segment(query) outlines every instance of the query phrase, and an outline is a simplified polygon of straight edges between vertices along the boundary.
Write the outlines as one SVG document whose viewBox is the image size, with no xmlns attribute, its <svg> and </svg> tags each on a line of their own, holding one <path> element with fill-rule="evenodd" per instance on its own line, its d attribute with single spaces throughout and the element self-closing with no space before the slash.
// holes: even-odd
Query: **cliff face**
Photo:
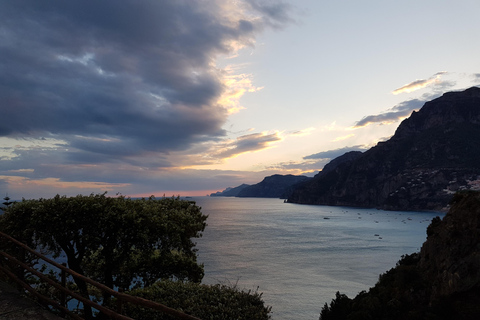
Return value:
<svg viewBox="0 0 480 320">
<path fill-rule="evenodd" d="M 322 310 L 320 320 L 339 319 L 429 319 L 443 320 L 480 319 L 480 192 L 462 192 L 455 195 L 452 201 L 452 207 L 443 219 L 435 218 L 427 230 L 427 239 L 419 253 L 405 256 L 398 262 L 396 267 L 381 275 L 377 284 L 367 292 L 362 292 L 353 299 L 339 293 L 330 306 L 326 304 Z"/>
<path fill-rule="evenodd" d="M 435 219 L 428 228 L 427 233 L 428 237 L 420 252 L 420 267 L 432 284 L 431 301 L 436 301 L 445 296 L 464 293 L 474 290 L 480 294 L 480 193 L 466 193 L 455 195 L 452 201 L 452 207 L 443 220 Z"/>
<path fill-rule="evenodd" d="M 311 179 L 311 178 L 305 176 L 285 175 L 271 175 L 273 176 L 266 177 L 259 183 L 247 187 L 240 191 L 237 196 L 240 197 L 253 197 L 276 198 L 286 198 L 291 191 L 291 187 L 301 182 L 304 182 Z"/>
<path fill-rule="evenodd" d="M 465 189 L 478 189 L 480 185 L 480 88 L 473 87 L 462 92 L 451 92 L 427 103 L 418 111 L 402 122 L 391 139 L 381 143 L 360 155 L 337 165 L 331 170 L 317 175 L 310 181 L 297 188 L 288 199 L 289 202 L 309 204 L 336 205 L 374 207 L 392 210 L 443 210 L 455 191 Z"/>
</svg>

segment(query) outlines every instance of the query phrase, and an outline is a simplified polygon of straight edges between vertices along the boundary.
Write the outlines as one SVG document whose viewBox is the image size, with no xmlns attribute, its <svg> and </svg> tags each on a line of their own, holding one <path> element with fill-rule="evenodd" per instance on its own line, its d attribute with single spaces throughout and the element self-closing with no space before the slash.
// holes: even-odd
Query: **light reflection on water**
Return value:
<svg viewBox="0 0 480 320">
<path fill-rule="evenodd" d="M 203 237 L 197 240 L 198 261 L 206 266 L 203 283 L 237 283 L 240 288 L 253 291 L 258 287 L 266 304 L 273 307 L 272 319 L 318 319 L 320 311 L 325 302 L 330 302 L 337 290 L 351 297 L 375 284 L 379 275 L 392 268 L 402 255 L 418 251 L 426 238 L 426 228 L 433 217 L 444 214 L 413 212 L 394 212 L 366 209 L 288 204 L 279 199 L 210 197 L 194 197 L 197 204 L 202 207 L 202 212 L 209 216 Z"/>
</svg>

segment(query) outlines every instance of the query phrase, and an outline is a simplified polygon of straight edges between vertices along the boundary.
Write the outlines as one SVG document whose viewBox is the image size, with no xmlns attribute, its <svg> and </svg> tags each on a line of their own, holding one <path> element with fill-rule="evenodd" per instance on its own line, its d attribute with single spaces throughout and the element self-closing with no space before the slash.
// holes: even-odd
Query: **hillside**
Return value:
<svg viewBox="0 0 480 320">
<path fill-rule="evenodd" d="M 245 188 L 239 192 L 238 197 L 252 197 L 275 198 L 286 198 L 290 194 L 292 190 L 292 186 L 296 185 L 296 184 L 310 180 L 311 178 L 305 176 L 285 175 L 275 175 L 266 177 L 260 182 Z"/>
<path fill-rule="evenodd" d="M 283 175 L 276 174 L 271 176 L 266 177 L 259 183 L 252 185 L 243 184 L 234 188 L 228 188 L 221 192 L 212 193 L 210 196 L 224 196 L 247 197 L 277 198 L 287 198 L 297 184 L 303 182 L 307 181 L 311 178 L 305 176 Z"/>
<path fill-rule="evenodd" d="M 374 207 L 392 210 L 445 210 L 454 191 L 466 189 L 478 189 L 480 185 L 480 88 L 473 87 L 461 92 L 449 92 L 438 98 L 428 102 L 417 112 L 413 112 L 411 116 L 400 124 L 392 138 L 375 146 L 362 154 L 356 154 L 347 161 L 341 161 L 325 172 L 317 174 L 313 179 L 297 187 L 288 198 L 288 202 L 310 204 Z"/>
<path fill-rule="evenodd" d="M 330 305 L 325 304 L 321 312 L 320 320 L 345 319 L 404 319 L 419 320 L 423 319 L 440 320 L 454 319 L 459 320 L 480 319 L 480 255 L 478 249 L 480 245 L 480 192 L 462 192 L 455 195 L 452 201 L 452 207 L 443 219 L 435 218 L 427 230 L 427 239 L 419 253 L 405 256 L 398 262 L 396 267 L 381 275 L 377 284 L 367 292 L 363 291 L 353 299 L 338 293 Z"/>
<path fill-rule="evenodd" d="M 242 185 L 235 187 L 229 187 L 222 191 L 216 192 L 209 195 L 212 197 L 220 196 L 231 197 L 235 197 L 245 188 L 251 186 L 247 184 L 242 184 Z"/>
</svg>

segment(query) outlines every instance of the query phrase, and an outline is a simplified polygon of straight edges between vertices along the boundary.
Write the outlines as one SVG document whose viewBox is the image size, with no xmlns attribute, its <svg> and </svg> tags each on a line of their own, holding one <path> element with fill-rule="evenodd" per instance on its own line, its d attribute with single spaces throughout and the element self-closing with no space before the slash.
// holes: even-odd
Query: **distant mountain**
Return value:
<svg viewBox="0 0 480 320">
<path fill-rule="evenodd" d="M 241 191 L 247 187 L 251 186 L 247 184 L 242 184 L 242 185 L 235 187 L 229 187 L 224 190 L 220 192 L 221 191 L 214 193 L 210 194 L 210 196 L 219 196 L 232 197 L 236 197 Z"/>
<path fill-rule="evenodd" d="M 462 92 L 450 92 L 425 104 L 418 112 L 413 112 L 411 116 L 400 124 L 392 138 L 363 153 L 348 154 L 334 160 L 325 166 L 325 170 L 316 175 L 313 179 L 298 186 L 288 198 L 288 202 L 310 204 L 374 207 L 392 210 L 444 210 L 455 191 L 465 189 L 480 189 L 480 88 L 473 87 Z"/>
<path fill-rule="evenodd" d="M 338 293 L 330 305 L 325 304 L 320 315 L 320 320 L 345 319 L 380 319 L 401 320 L 406 319 L 413 320 L 434 319 L 439 320 L 462 319 L 480 319 L 480 262 L 478 249 L 480 245 L 480 192 L 459 192 L 453 197 L 451 208 L 442 220 L 437 216 L 427 228 L 427 238 L 419 253 L 403 256 L 394 268 L 381 275 L 376 285 L 369 290 L 360 292 L 353 300 L 345 295 Z"/>
<path fill-rule="evenodd" d="M 305 176 L 285 175 L 277 175 L 279 174 L 266 177 L 259 183 L 252 185 L 243 184 L 237 187 L 231 188 L 226 188 L 224 191 L 213 193 L 209 196 L 223 196 L 246 197 L 282 198 L 287 198 L 296 184 L 307 181 L 311 178 Z"/>
<path fill-rule="evenodd" d="M 278 174 L 266 177 L 260 182 L 254 185 L 249 186 L 240 191 L 237 196 L 240 197 L 253 197 L 276 198 L 287 198 L 293 189 L 296 184 L 310 180 L 311 178 L 305 176 L 287 175 L 281 175 Z"/>
</svg>

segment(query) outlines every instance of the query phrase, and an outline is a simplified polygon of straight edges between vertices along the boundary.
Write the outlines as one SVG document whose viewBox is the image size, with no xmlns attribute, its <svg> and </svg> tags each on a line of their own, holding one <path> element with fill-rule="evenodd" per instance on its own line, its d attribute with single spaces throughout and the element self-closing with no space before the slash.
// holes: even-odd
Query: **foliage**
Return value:
<svg viewBox="0 0 480 320">
<path fill-rule="evenodd" d="M 464 191 L 456 193 L 451 202 L 452 207 L 443 219 L 435 217 L 427 229 L 427 239 L 419 253 L 403 256 L 396 266 L 380 276 L 377 284 L 367 292 L 362 292 L 352 299 L 338 293 L 330 305 L 325 304 L 320 315 L 320 320 L 342 319 L 349 320 L 372 319 L 380 319 L 397 320 L 404 319 L 415 320 L 480 319 L 480 280 L 478 252 L 480 236 L 480 193 L 472 191 Z"/>
<path fill-rule="evenodd" d="M 439 225 L 441 222 L 441 218 L 437 216 L 438 217 L 433 218 L 430 224 L 427 228 L 427 236 L 429 237 L 434 235 L 435 234 L 435 230 Z"/>
<path fill-rule="evenodd" d="M 147 288 L 137 289 L 129 293 L 130 294 L 158 302 L 205 320 L 221 320 L 225 319 L 248 320 L 257 320 L 270 319 L 269 315 L 271 308 L 264 305 L 262 298 L 262 294 L 255 291 L 247 291 L 239 290 L 236 286 L 216 285 L 208 285 L 166 280 L 168 281 L 160 281 Z M 169 320 L 174 318 L 159 311 L 147 310 L 137 306 L 131 305 L 125 306 L 126 314 L 131 317 L 138 320 Z"/>
<path fill-rule="evenodd" d="M 0 231 L 1 231 L 13 237 L 31 248 L 38 248 L 38 242 L 33 238 L 34 230 L 31 224 L 27 222 L 31 213 L 29 202 L 17 202 L 13 205 L 11 204 L 7 207 L 3 208 L 4 212 L 0 217 Z M 3 238 L 0 242 L 0 249 L 31 267 L 35 266 L 39 261 L 38 257 L 29 253 L 22 249 L 20 249 L 9 241 L 5 241 Z M 27 280 L 32 278 L 31 274 L 22 269 L 6 264 L 5 266 L 20 279 Z M 15 209 L 15 214 L 13 215 L 8 212 L 13 212 Z"/>
<path fill-rule="evenodd" d="M 402 259 L 398 261 L 396 267 L 381 275 L 377 284 L 367 292 L 363 291 L 357 295 L 354 299 L 350 299 L 344 295 L 338 295 L 332 301 L 329 307 L 326 303 L 321 311 L 320 320 L 343 319 L 349 320 L 364 319 L 423 319 L 433 310 L 418 308 L 418 306 L 425 302 L 429 288 L 427 282 L 423 280 L 417 265 L 419 258 L 419 254 L 403 255 Z"/>
<path fill-rule="evenodd" d="M 177 198 L 164 198 L 159 200 L 154 198 L 133 199 L 122 197 L 107 197 L 105 193 L 96 195 L 68 197 L 58 195 L 51 199 L 24 200 L 9 207 L 0 218 L 0 230 L 35 248 L 42 248 L 55 256 L 65 256 L 70 269 L 89 277 L 112 288 L 117 287 L 127 290 L 136 287 L 148 286 L 160 279 L 174 279 L 200 282 L 203 277 L 203 265 L 197 265 L 195 243 L 191 240 L 200 236 L 206 226 L 207 217 L 201 213 L 200 208 L 190 201 L 184 201 Z M 76 279 L 76 284 L 84 296 L 89 297 L 87 285 L 82 281 Z M 109 296 L 104 296 L 104 300 L 108 300 Z M 90 311 L 86 310 L 88 318 Z"/>
<path fill-rule="evenodd" d="M 320 315 L 320 319 L 325 320 L 344 320 L 351 311 L 351 300 L 344 294 L 340 294 L 337 290 L 336 296 L 331 302 L 330 307 L 326 302 L 322 309 Z"/>
</svg>

